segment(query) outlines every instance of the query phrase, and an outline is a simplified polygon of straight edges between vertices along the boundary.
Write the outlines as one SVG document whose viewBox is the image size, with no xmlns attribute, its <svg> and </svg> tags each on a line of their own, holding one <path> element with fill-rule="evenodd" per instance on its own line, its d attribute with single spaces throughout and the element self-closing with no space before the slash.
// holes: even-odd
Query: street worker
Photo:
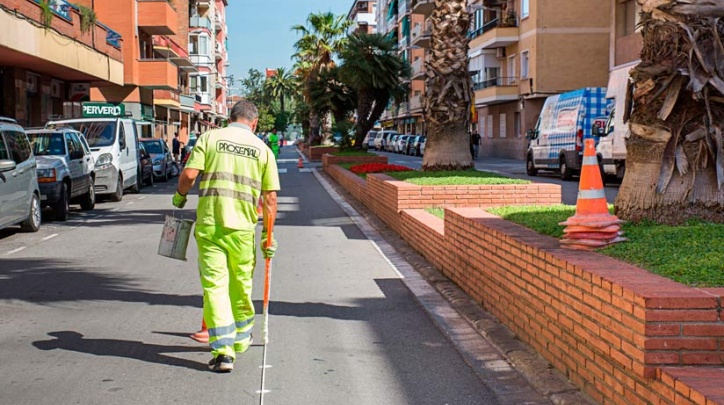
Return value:
<svg viewBox="0 0 724 405">
<path fill-rule="evenodd" d="M 268 141 L 269 139 L 269 146 L 274 154 L 276 160 L 276 157 L 277 159 L 280 151 L 279 144 L 279 137 L 277 134 L 277 130 L 278 129 L 274 128 L 269 136 Z"/>
<path fill-rule="evenodd" d="M 233 105 L 230 114 L 231 124 L 225 128 L 212 130 L 200 136 L 190 154 L 186 167 L 180 177 L 177 191 L 173 197 L 173 205 L 182 209 L 187 201 L 187 196 L 200 174 L 199 197 L 195 234 L 199 252 L 199 267 L 204 296 L 204 320 L 208 328 L 210 345 L 213 357 L 208 366 L 214 372 L 230 372 L 237 354 L 245 352 L 252 343 L 251 332 L 254 322 L 255 312 L 251 296 L 253 272 L 255 267 L 255 228 L 258 221 L 257 203 L 263 194 L 263 228 L 261 236 L 262 253 L 266 259 L 274 255 L 277 245 L 273 239 L 268 249 L 266 226 L 273 226 L 270 222 L 277 214 L 277 192 L 280 188 L 277 165 L 270 149 L 254 134 L 258 121 L 258 112 L 254 104 L 244 99 Z"/>
</svg>

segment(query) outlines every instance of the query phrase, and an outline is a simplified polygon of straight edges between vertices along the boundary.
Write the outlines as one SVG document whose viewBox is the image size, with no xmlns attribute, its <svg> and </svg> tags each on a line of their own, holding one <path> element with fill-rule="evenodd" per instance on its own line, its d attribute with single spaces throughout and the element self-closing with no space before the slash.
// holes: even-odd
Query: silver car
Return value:
<svg viewBox="0 0 724 405">
<path fill-rule="evenodd" d="M 38 187 L 36 169 L 36 161 L 24 129 L 11 119 L 0 117 L 0 229 L 17 224 L 20 224 L 22 230 L 26 232 L 35 232 L 39 230 L 41 218 L 40 193 Z"/>
<path fill-rule="evenodd" d="M 174 160 L 170 150 L 164 141 L 160 139 L 144 138 L 139 140 L 144 146 L 147 152 L 151 155 L 154 177 L 164 182 L 168 181 L 174 174 Z"/>
<path fill-rule="evenodd" d="M 82 133 L 69 127 L 27 131 L 38 165 L 38 181 L 41 194 L 41 205 L 45 207 L 52 207 L 55 215 L 55 220 L 64 221 L 68 219 L 71 203 L 78 203 L 84 211 L 94 209 L 96 200 L 95 187 L 95 162 Z"/>
</svg>

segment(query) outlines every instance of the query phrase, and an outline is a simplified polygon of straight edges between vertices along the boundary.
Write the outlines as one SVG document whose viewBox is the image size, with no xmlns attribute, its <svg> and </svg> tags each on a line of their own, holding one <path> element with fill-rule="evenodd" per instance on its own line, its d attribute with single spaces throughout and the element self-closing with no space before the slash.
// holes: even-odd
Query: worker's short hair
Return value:
<svg viewBox="0 0 724 405">
<path fill-rule="evenodd" d="M 241 119 L 251 122 L 258 118 L 258 110 L 256 106 L 250 101 L 246 99 L 240 99 L 232 108 L 230 114 L 230 119 L 233 123 Z"/>
</svg>

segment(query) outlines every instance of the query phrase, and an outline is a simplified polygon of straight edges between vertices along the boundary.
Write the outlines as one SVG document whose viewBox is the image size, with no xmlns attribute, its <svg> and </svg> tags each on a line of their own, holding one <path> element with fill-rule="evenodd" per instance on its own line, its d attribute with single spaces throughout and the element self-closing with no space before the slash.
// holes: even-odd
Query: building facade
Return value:
<svg viewBox="0 0 724 405">
<path fill-rule="evenodd" d="M 354 23 L 349 27 L 349 33 L 357 32 L 370 33 L 377 33 L 377 14 L 378 0 L 356 0 L 352 2 L 352 6 L 348 14 L 347 18 Z"/>
<path fill-rule="evenodd" d="M 96 23 L 83 27 L 81 8 L 64 0 L 54 0 L 50 2 L 51 15 L 45 15 L 36 0 L 0 0 L 0 115 L 16 119 L 24 127 L 42 126 L 54 116 L 79 116 L 81 112 L 81 103 L 90 100 L 90 90 L 92 86 L 118 86 L 124 83 L 124 51 L 127 46 L 122 35 L 103 23 L 109 21 L 99 16 Z"/>
<path fill-rule="evenodd" d="M 502 1 L 479 0 L 469 3 L 473 11 L 469 55 L 471 75 L 474 83 L 477 121 L 472 127 L 482 136 L 481 155 L 507 158 L 524 159 L 527 147 L 525 130 L 534 128 L 546 97 L 556 94 L 584 87 L 606 87 L 608 80 L 609 45 L 610 37 L 610 3 L 597 0 L 562 0 L 555 4 L 525 0 L 508 0 Z"/>
</svg>

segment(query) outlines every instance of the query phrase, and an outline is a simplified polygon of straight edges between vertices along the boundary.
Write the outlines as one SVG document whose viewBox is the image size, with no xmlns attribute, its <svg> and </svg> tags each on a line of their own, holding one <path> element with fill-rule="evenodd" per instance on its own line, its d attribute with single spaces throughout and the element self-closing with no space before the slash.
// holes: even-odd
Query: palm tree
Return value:
<svg viewBox="0 0 724 405">
<path fill-rule="evenodd" d="M 407 87 L 402 80 L 410 76 L 410 67 L 408 63 L 400 59 L 396 51 L 396 42 L 381 34 L 372 34 L 358 33 L 350 36 L 348 45 L 339 53 L 343 63 L 340 72 L 341 79 L 357 92 L 357 122 L 355 136 L 355 144 L 360 149 L 365 136 L 382 114 L 392 98 L 399 103 L 407 93 Z"/>
<path fill-rule="evenodd" d="M 282 67 L 276 69 L 276 75 L 266 79 L 264 86 L 269 95 L 274 98 L 279 100 L 281 112 L 285 114 L 285 99 L 291 97 L 297 88 L 295 76 L 289 71 Z"/>
<path fill-rule="evenodd" d="M 691 218 L 699 218 L 720 222 L 724 222 L 724 81 L 724 6 L 721 2 L 702 1 L 651 0 L 642 2 L 641 22 L 643 45 L 640 64 L 632 70 L 633 90 L 627 97 L 624 121 L 628 121 L 630 133 L 626 143 L 627 151 L 626 173 L 615 203 L 617 214 L 623 219 L 632 221 L 649 220 L 665 223 L 682 223 Z"/>
<path fill-rule="evenodd" d="M 471 79 L 468 70 L 468 58 L 469 38 L 465 35 L 469 32 L 470 18 L 467 8 L 467 0 L 436 0 L 434 10 L 431 16 L 432 32 L 432 42 L 429 61 L 425 62 L 427 72 L 425 106 L 427 112 L 428 132 L 426 150 L 423 161 L 422 169 L 427 171 L 461 169 L 473 168 L 472 157 L 469 151 L 469 139 L 468 130 L 473 96 Z"/>
<path fill-rule="evenodd" d="M 310 121 L 312 141 L 319 140 L 320 132 L 320 114 L 314 108 L 309 97 L 311 92 L 309 87 L 317 78 L 322 71 L 332 68 L 335 64 L 332 57 L 343 48 L 346 42 L 346 30 L 353 23 L 343 15 L 336 16 L 330 12 L 325 13 L 311 13 L 307 19 L 307 26 L 301 25 L 295 25 L 291 28 L 301 34 L 301 38 L 295 43 L 296 52 L 294 56 L 297 60 L 306 64 L 307 69 L 304 79 L 306 100 L 310 107 Z"/>
</svg>

